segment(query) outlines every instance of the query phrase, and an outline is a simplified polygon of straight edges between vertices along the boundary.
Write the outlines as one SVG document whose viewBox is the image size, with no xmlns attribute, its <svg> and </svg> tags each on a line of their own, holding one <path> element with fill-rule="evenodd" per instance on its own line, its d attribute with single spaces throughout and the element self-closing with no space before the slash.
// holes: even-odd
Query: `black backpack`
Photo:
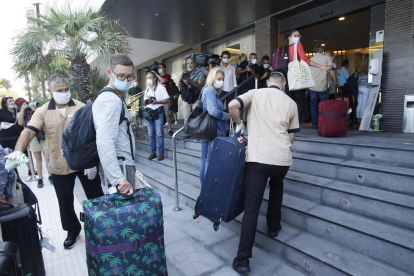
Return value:
<svg viewBox="0 0 414 276">
<path fill-rule="evenodd" d="M 354 96 L 358 95 L 359 88 L 358 87 L 358 75 L 356 72 L 349 76 L 344 86 L 344 91 L 346 95 Z"/>
<path fill-rule="evenodd" d="M 93 103 L 100 94 L 106 92 L 115 93 L 119 98 L 119 96 L 112 88 L 104 87 L 97 95 L 93 101 L 90 101 L 84 106 L 75 112 L 68 126 L 63 133 L 62 140 L 62 148 L 67 162 L 71 170 L 82 170 L 96 167 L 100 162 L 96 144 L 96 133 L 93 121 L 92 107 Z M 122 106 L 119 124 L 121 124 L 125 119 L 127 122 L 127 130 L 130 140 L 132 158 L 134 158 L 131 133 L 130 132 L 130 124 L 125 115 L 124 104 L 123 100 L 120 96 Z"/>
<path fill-rule="evenodd" d="M 273 70 L 280 69 L 286 70 L 287 73 L 288 66 L 290 61 L 289 56 L 289 47 L 281 47 L 277 49 L 276 50 L 272 57 L 272 66 Z"/>
</svg>

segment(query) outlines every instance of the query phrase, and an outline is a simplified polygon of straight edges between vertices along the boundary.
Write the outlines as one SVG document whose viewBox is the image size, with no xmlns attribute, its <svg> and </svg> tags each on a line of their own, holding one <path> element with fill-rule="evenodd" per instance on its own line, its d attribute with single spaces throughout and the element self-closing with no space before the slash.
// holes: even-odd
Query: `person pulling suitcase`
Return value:
<svg viewBox="0 0 414 276">
<path fill-rule="evenodd" d="M 292 156 L 290 148 L 299 129 L 299 123 L 297 106 L 295 102 L 282 91 L 286 83 L 283 73 L 277 71 L 272 71 L 267 82 L 268 88 L 250 90 L 249 92 L 238 97 L 229 104 L 230 114 L 237 124 L 236 132 L 244 132 L 244 125 L 241 119 L 239 110 L 248 107 L 248 113 L 249 145 L 246 151 L 246 161 L 244 213 L 238 252 L 233 262 L 233 269 L 238 272 L 250 272 L 249 260 L 252 256 L 252 248 L 254 243 L 258 217 L 266 185 L 269 178 L 270 191 L 267 215 L 268 237 L 276 237 L 281 229 L 281 208 L 283 196 L 283 180 L 292 164 Z"/>
</svg>

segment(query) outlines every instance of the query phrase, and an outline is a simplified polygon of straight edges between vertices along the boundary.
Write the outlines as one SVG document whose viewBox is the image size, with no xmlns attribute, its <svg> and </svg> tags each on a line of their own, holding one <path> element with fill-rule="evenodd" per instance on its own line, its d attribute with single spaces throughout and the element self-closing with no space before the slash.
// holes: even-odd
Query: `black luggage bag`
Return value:
<svg viewBox="0 0 414 276">
<path fill-rule="evenodd" d="M 3 242 L 1 243 L 0 244 L 0 276 L 22 276 L 23 274 L 20 254 L 18 245 L 16 243 L 10 242 Z"/>
<path fill-rule="evenodd" d="M 20 250 L 24 275 L 39 276 L 44 276 L 46 273 L 42 254 L 41 250 L 39 232 L 37 222 L 37 216 L 35 210 L 28 204 L 24 203 L 18 205 L 6 204 L 0 205 L 0 220 L 2 231 L 4 241 L 8 241 L 16 243 Z"/>
</svg>

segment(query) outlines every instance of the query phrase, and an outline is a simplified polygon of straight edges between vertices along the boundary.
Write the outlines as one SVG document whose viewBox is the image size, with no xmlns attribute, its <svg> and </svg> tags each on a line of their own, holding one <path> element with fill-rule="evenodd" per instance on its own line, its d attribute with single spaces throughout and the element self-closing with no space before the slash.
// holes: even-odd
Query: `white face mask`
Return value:
<svg viewBox="0 0 414 276">
<path fill-rule="evenodd" d="M 217 89 L 221 89 L 223 87 L 224 81 L 218 81 L 216 80 L 214 84 L 214 87 Z"/>
<path fill-rule="evenodd" d="M 190 65 L 188 68 L 187 66 L 187 70 L 191 72 L 193 69 Z"/>
<path fill-rule="evenodd" d="M 138 82 L 134 82 L 134 87 L 137 87 L 138 86 Z"/>
<path fill-rule="evenodd" d="M 229 59 L 225 58 L 227 59 L 222 59 L 223 63 L 226 63 L 226 65 L 229 61 Z"/>
<path fill-rule="evenodd" d="M 57 104 L 64 105 L 66 104 L 70 101 L 71 97 L 71 94 L 69 89 L 67 92 L 53 92 L 53 98 Z"/>
<path fill-rule="evenodd" d="M 258 59 L 252 59 L 251 62 L 251 64 L 256 64 L 257 60 Z"/>
<path fill-rule="evenodd" d="M 153 84 L 153 80 L 151 79 L 147 79 L 147 85 L 150 86 Z"/>
</svg>

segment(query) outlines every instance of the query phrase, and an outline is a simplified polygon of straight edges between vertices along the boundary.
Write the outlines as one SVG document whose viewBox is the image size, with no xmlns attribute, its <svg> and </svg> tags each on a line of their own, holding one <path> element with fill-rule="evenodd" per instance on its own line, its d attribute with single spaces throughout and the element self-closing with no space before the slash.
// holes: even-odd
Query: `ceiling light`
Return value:
<svg viewBox="0 0 414 276">
<path fill-rule="evenodd" d="M 321 44 L 321 46 L 325 46 L 327 44 Z"/>
<path fill-rule="evenodd" d="M 201 26 L 204 26 L 204 23 L 201 23 Z"/>
<path fill-rule="evenodd" d="M 155 16 L 159 16 L 157 12 L 155 15 Z"/>
<path fill-rule="evenodd" d="M 345 20 L 345 17 L 340 17 L 339 20 L 341 21 Z"/>
</svg>

